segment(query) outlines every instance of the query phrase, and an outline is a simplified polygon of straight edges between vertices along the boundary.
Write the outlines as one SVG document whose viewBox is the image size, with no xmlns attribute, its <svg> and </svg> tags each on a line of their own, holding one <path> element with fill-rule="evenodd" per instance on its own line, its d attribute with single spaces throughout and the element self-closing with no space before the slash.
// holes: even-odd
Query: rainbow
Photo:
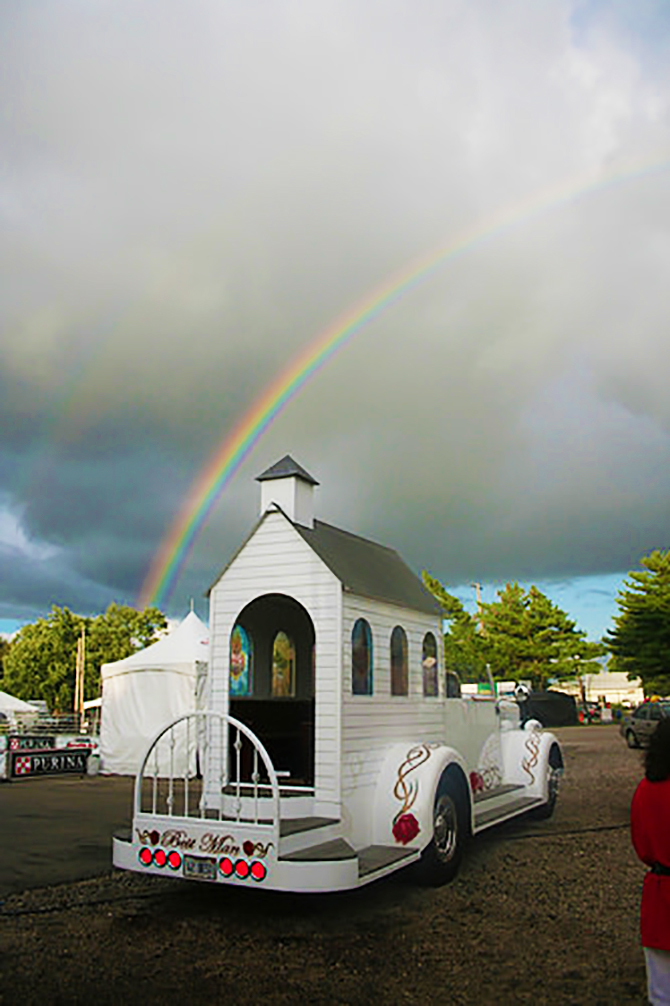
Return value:
<svg viewBox="0 0 670 1006">
<path fill-rule="evenodd" d="M 447 244 L 407 266 L 370 292 L 307 345 L 273 380 L 223 441 L 193 483 L 177 517 L 159 547 L 141 589 L 137 603 L 141 609 L 149 604 L 162 604 L 168 599 L 199 534 L 218 500 L 240 467 L 268 428 L 308 382 L 359 332 L 432 275 L 439 267 L 515 226 L 526 223 L 546 210 L 554 209 L 583 196 L 636 178 L 667 169 L 670 162 L 665 159 L 641 167 L 615 170 L 606 175 L 571 181 L 541 192 L 500 212 L 492 219 L 460 233 Z"/>
</svg>

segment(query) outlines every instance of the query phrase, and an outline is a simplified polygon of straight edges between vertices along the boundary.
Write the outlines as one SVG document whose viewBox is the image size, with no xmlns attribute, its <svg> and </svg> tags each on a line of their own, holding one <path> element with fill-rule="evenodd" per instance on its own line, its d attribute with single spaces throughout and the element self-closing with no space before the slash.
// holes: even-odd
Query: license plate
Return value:
<svg viewBox="0 0 670 1006">
<path fill-rule="evenodd" d="M 215 881 L 217 876 L 217 867 L 216 858 L 198 857 L 184 855 L 184 877 L 191 879 L 211 881 Z"/>
</svg>

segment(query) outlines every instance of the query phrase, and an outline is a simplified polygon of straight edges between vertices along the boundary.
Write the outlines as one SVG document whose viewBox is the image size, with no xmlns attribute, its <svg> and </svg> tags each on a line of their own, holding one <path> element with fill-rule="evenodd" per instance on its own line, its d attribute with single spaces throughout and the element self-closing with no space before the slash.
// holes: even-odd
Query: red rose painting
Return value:
<svg viewBox="0 0 670 1006">
<path fill-rule="evenodd" d="M 411 813 L 405 813 L 398 818 L 394 823 L 392 829 L 392 833 L 396 842 L 405 845 L 412 841 L 418 834 L 420 830 L 419 824 L 415 816 Z"/>
<path fill-rule="evenodd" d="M 483 791 L 485 787 L 483 778 L 480 773 L 474 771 L 470 773 L 470 782 L 473 793 L 475 793 Z"/>
</svg>

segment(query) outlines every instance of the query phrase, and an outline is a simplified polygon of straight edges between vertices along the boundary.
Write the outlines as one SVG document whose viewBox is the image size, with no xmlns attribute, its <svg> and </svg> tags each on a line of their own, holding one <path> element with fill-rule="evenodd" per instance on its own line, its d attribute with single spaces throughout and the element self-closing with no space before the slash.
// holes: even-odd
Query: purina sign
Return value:
<svg viewBox="0 0 670 1006">
<path fill-rule="evenodd" d="M 51 750 L 55 748 L 55 738 L 51 735 L 15 735 L 9 737 L 9 747 L 11 751 L 18 750 Z"/>
<path fill-rule="evenodd" d="M 10 778 L 34 777 L 43 775 L 68 774 L 86 774 L 90 749 L 61 749 L 37 752 L 15 751 L 10 751 Z"/>
</svg>

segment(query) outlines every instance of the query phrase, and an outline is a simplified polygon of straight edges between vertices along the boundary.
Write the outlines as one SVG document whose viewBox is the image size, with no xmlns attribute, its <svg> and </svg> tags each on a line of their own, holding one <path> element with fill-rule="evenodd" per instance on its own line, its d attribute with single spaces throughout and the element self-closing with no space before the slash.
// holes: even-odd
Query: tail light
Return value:
<svg viewBox="0 0 670 1006">
<path fill-rule="evenodd" d="M 148 847 L 144 846 L 139 850 L 138 857 L 141 863 L 145 866 L 149 866 L 152 862 L 153 856 L 152 850 Z"/>
<path fill-rule="evenodd" d="M 165 866 L 167 861 L 167 856 L 164 850 L 159 848 L 154 851 L 153 858 L 155 865 L 161 868 Z"/>
<path fill-rule="evenodd" d="M 171 869 L 176 870 L 181 866 L 182 858 L 179 852 L 172 850 L 169 854 L 167 858 L 168 865 Z"/>
<path fill-rule="evenodd" d="M 246 879 L 249 875 L 250 870 L 248 862 L 245 860 L 239 859 L 235 864 L 235 872 L 238 878 L 242 879 Z"/>
<path fill-rule="evenodd" d="M 256 881 L 260 881 L 264 880 L 267 874 L 267 870 L 264 864 L 257 860 L 251 864 L 251 868 L 250 870 L 252 878 Z"/>
</svg>

